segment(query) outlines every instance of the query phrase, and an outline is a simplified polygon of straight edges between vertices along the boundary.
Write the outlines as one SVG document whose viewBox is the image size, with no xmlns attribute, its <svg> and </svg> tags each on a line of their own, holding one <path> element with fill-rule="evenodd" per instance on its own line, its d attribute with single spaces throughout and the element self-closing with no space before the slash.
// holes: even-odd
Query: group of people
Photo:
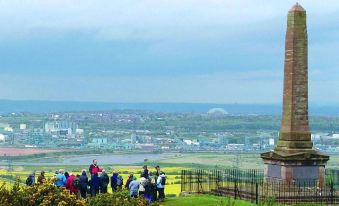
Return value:
<svg viewBox="0 0 339 206">
<path fill-rule="evenodd" d="M 90 180 L 87 175 L 87 171 L 83 168 L 81 174 L 69 173 L 61 169 L 55 172 L 54 178 L 56 187 L 64 187 L 69 190 L 70 193 L 79 195 L 83 198 L 86 198 L 88 194 L 95 196 L 99 193 L 107 193 L 109 184 L 113 193 L 124 189 L 128 190 L 131 197 L 135 197 L 142 196 L 150 202 L 159 201 L 163 201 L 165 197 L 165 192 L 164 192 L 166 181 L 166 177 L 165 173 L 161 171 L 160 166 L 155 167 L 156 171 L 153 173 L 148 170 L 147 165 L 144 166 L 139 181 L 135 174 L 130 174 L 124 186 L 123 178 L 117 171 L 113 171 L 112 175 L 110 178 L 105 170 L 99 167 L 95 158 L 89 168 L 89 172 Z M 35 183 L 35 174 L 33 173 L 28 176 L 25 183 L 30 186 Z M 42 171 L 37 180 L 37 184 L 43 184 L 46 179 L 44 170 Z"/>
<path fill-rule="evenodd" d="M 165 195 L 164 191 L 166 182 L 166 177 L 165 173 L 161 171 L 160 166 L 156 166 L 155 169 L 156 169 L 155 173 L 150 172 L 147 167 L 146 164 L 143 168 L 143 171 L 140 176 L 140 180 L 138 181 L 136 176 L 132 174 L 130 175 L 129 176 L 127 181 L 126 182 L 125 187 L 128 191 L 129 189 L 130 194 L 132 197 L 143 196 L 148 200 L 151 202 L 158 200 L 159 201 L 164 201 Z"/>
</svg>

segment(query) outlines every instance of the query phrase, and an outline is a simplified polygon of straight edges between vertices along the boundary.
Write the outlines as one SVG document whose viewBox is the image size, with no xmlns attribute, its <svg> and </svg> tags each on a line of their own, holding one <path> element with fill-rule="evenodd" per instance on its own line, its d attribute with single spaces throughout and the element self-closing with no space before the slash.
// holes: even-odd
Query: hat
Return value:
<svg viewBox="0 0 339 206">
<path fill-rule="evenodd" d="M 133 176 L 133 180 L 137 180 L 137 177 L 135 176 Z"/>
</svg>

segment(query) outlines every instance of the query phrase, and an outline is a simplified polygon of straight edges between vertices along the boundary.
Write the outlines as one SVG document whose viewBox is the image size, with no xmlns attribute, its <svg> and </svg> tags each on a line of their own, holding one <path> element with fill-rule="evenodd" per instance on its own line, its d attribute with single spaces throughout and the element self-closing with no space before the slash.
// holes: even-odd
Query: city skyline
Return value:
<svg viewBox="0 0 339 206">
<path fill-rule="evenodd" d="M 0 37 L 0 53 L 2 57 L 0 64 L 0 99 L 93 101 L 114 102 L 174 102 L 213 103 L 282 103 L 284 39 L 286 21 L 286 12 L 296 1 L 273 2 L 257 1 L 183 1 L 102 1 L 93 3 L 89 1 L 37 1 L 1 1 L 0 23 L 2 30 Z M 311 103 L 325 104 L 335 104 L 339 102 L 339 74 L 335 71 L 339 64 L 335 61 L 336 49 L 339 45 L 335 38 L 339 31 L 335 25 L 338 19 L 339 4 L 334 1 L 315 3 L 311 1 L 299 1 L 306 9 L 308 13 L 309 45 L 309 90 Z"/>
</svg>

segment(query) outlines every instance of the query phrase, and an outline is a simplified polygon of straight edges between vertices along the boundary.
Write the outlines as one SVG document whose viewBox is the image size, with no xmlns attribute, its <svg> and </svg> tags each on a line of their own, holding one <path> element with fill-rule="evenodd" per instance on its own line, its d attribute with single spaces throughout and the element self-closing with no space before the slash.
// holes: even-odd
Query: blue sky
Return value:
<svg viewBox="0 0 339 206">
<path fill-rule="evenodd" d="M 22 99 L 96 101 L 117 102 L 198 102 L 221 103 L 281 103 L 282 95 L 284 44 L 287 11 L 296 1 L 228 0 L 126 0 L 122 1 L 106 0 L 25 0 L 2 0 L 0 4 L 0 99 Z M 309 51 L 309 74 L 310 102 L 321 104 L 339 104 L 339 69 L 338 56 L 339 40 L 339 2 L 334 0 L 326 1 L 310 1 L 299 1 L 307 11 L 308 17 Z"/>
</svg>

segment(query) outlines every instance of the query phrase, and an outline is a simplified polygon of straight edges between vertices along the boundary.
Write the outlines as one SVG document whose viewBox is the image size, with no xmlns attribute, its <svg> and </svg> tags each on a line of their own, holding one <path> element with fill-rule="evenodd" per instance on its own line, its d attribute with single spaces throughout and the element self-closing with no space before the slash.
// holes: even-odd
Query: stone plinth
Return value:
<svg viewBox="0 0 339 206">
<path fill-rule="evenodd" d="M 275 151 L 260 154 L 264 160 L 265 166 L 265 177 L 267 181 L 284 181 L 288 183 L 292 183 L 295 182 L 300 183 L 319 182 L 320 185 L 322 185 L 325 179 L 325 165 L 329 158 L 328 156 L 314 150 L 307 151 L 292 154 L 288 154 L 283 152 Z"/>
</svg>

